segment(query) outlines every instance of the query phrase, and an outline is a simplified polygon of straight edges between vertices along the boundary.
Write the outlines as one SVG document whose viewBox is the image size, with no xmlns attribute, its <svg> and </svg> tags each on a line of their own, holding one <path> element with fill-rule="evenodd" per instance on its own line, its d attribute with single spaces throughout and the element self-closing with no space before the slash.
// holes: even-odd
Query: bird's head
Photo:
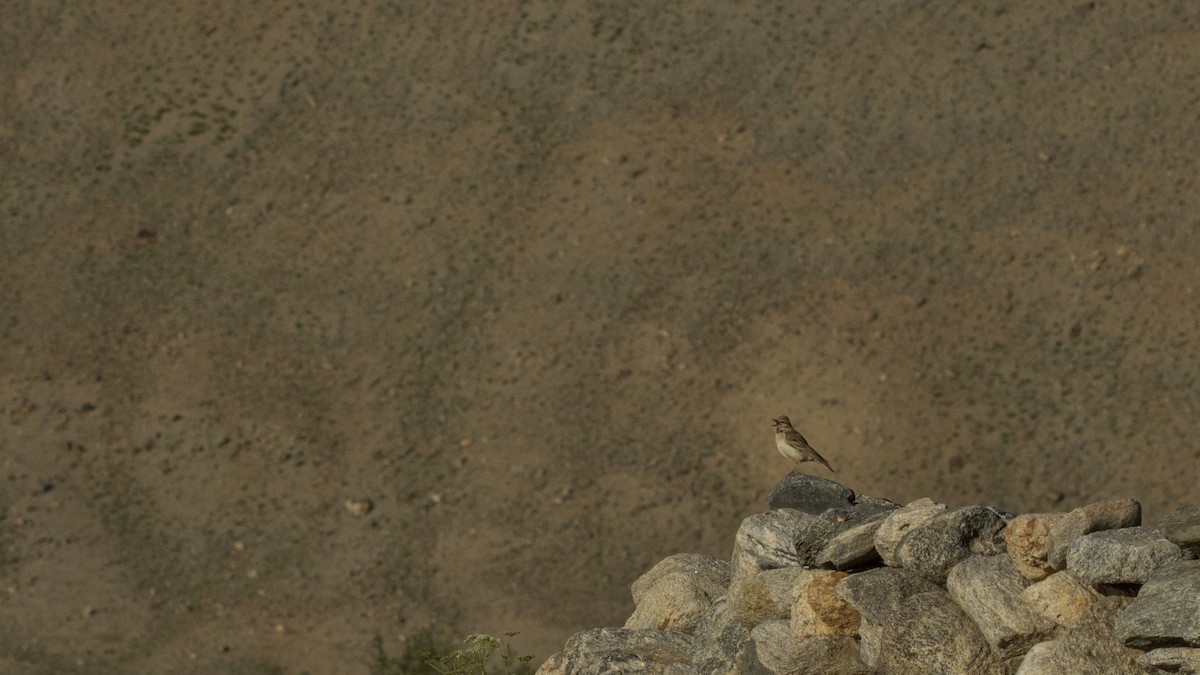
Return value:
<svg viewBox="0 0 1200 675">
<path fill-rule="evenodd" d="M 777 427 L 790 427 L 791 425 L 790 419 L 786 416 L 780 416 L 780 417 L 773 419 L 773 424 Z"/>
</svg>

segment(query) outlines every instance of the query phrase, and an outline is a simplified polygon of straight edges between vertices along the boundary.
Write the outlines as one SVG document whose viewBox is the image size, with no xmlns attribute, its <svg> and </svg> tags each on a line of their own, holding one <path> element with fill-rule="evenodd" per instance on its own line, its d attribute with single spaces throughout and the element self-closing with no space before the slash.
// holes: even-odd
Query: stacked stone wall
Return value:
<svg viewBox="0 0 1200 675">
<path fill-rule="evenodd" d="M 547 675 L 618 673 L 864 675 L 870 673 L 929 675 L 938 673 L 1044 675 L 1071 673 L 1196 673 L 1200 664 L 1200 504 L 1183 505 L 1152 526 L 1143 526 L 1140 504 L 1130 498 L 1092 504 L 1064 513 L 1009 514 L 988 506 L 949 507 L 926 498 L 901 506 L 888 500 L 861 496 L 832 480 L 791 474 L 768 497 L 769 510 L 746 518 L 735 536 L 730 559 L 683 553 L 663 560 L 632 584 L 635 610 L 623 627 L 590 629 L 577 634 L 538 671 Z"/>
</svg>

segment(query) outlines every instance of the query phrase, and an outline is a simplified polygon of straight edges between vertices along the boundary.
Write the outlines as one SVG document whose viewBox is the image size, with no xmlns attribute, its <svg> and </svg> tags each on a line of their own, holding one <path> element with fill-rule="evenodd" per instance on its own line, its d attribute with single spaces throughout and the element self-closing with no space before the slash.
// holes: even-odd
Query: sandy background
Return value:
<svg viewBox="0 0 1200 675">
<path fill-rule="evenodd" d="M 786 413 L 856 491 L 905 501 L 928 495 L 952 504 L 988 503 L 1016 511 L 1063 509 L 1110 497 L 1139 497 L 1149 520 L 1196 496 L 1200 450 L 1200 166 L 1200 5 L 1130 2 L 647 3 L 25 2 L 7 8 L 0 42 L 0 672 L 363 673 L 374 633 L 392 651 L 425 626 L 450 637 L 518 630 L 517 648 L 542 660 L 578 628 L 621 623 L 632 608 L 627 585 L 658 560 L 676 551 L 728 555 L 736 527 L 791 465 L 773 449 L 770 418 Z M 345 500 L 371 499 L 374 511 L 354 518 Z"/>
</svg>

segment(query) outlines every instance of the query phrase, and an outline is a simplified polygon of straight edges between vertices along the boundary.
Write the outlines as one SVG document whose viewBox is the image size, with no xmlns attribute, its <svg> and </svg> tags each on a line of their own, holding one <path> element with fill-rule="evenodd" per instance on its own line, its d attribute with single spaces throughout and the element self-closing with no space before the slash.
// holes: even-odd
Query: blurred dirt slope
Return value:
<svg viewBox="0 0 1200 675">
<path fill-rule="evenodd" d="M 0 669 L 9 672 L 362 672 L 375 631 L 390 650 L 423 625 L 454 635 L 519 629 L 518 648 L 543 658 L 579 627 L 621 623 L 631 608 L 627 584 L 668 553 L 726 554 L 735 528 L 790 465 L 772 447 L 770 418 L 786 413 L 856 491 L 903 501 L 922 496 L 1033 512 L 1126 495 L 1143 500 L 1150 518 L 1195 495 L 1200 407 L 1200 192 L 1197 187 L 1200 8 L 1187 3 L 690 3 L 45 2 L 14 4 L 0 28 L 0 566 Z M 355 519 L 343 503 L 364 497 L 375 510 Z"/>
</svg>

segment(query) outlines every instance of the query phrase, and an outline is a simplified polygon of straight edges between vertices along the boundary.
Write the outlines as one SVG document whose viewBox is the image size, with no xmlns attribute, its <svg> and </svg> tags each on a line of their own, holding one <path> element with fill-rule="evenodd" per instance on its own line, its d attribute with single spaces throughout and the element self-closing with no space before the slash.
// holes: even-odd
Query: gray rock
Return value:
<svg viewBox="0 0 1200 675">
<path fill-rule="evenodd" d="M 799 565 L 800 561 L 795 550 L 796 535 L 813 516 L 794 509 L 778 509 L 772 511 L 751 515 L 743 521 L 736 535 L 732 562 L 734 576 L 766 570 Z"/>
<path fill-rule="evenodd" d="M 636 608 L 625 624 L 624 628 L 637 629 L 649 628 L 671 632 L 691 633 L 716 599 L 726 594 L 732 575 L 731 563 L 708 556 L 693 554 L 678 554 L 666 558 L 636 580 L 631 589 Z"/>
<path fill-rule="evenodd" d="M 972 619 L 996 654 L 1005 659 L 1023 654 L 1035 644 L 1049 638 L 1057 628 L 1056 624 L 1039 615 L 1023 598 L 1022 593 L 1029 583 L 1006 555 L 983 556 L 974 555 L 957 564 L 947 576 L 947 590 L 967 616 Z"/>
<path fill-rule="evenodd" d="M 885 565 L 896 567 L 898 563 L 895 553 L 902 538 L 910 531 L 946 509 L 946 505 L 933 502 L 930 498 L 922 498 L 890 513 L 877 531 L 875 537 L 875 547 Z"/>
<path fill-rule="evenodd" d="M 860 569 L 881 560 L 875 546 L 875 535 L 886 520 L 887 515 L 897 507 L 892 504 L 892 508 L 862 518 L 856 522 L 847 522 L 845 527 L 830 536 L 824 546 L 813 556 L 812 563 L 817 566 L 843 570 Z"/>
<path fill-rule="evenodd" d="M 1067 549 L 1075 539 L 1089 533 L 1104 530 L 1133 527 L 1141 525 L 1141 505 L 1136 501 L 1129 498 L 1091 504 L 1074 509 L 1052 525 L 1048 537 L 1048 563 L 1055 570 L 1065 569 Z"/>
<path fill-rule="evenodd" d="M 862 617 L 859 625 L 860 645 L 860 655 L 865 664 L 873 668 L 878 665 L 883 627 L 889 624 L 906 598 L 917 594 L 929 592 L 944 593 L 942 588 L 910 571 L 886 567 L 867 571 L 844 578 L 835 586 L 835 594 L 858 612 Z"/>
<path fill-rule="evenodd" d="M 1194 648 L 1177 647 L 1173 648 L 1163 648 L 1152 650 L 1138 657 L 1138 663 L 1148 670 L 1152 668 L 1183 675 L 1193 675 L 1200 672 L 1200 649 Z"/>
<path fill-rule="evenodd" d="M 582 631 L 569 638 L 563 650 L 549 657 L 537 671 L 539 675 L 608 675 L 614 673 L 636 672 L 669 675 L 683 675 L 691 672 L 691 654 L 693 642 L 690 636 L 653 630 L 634 630 L 622 628 L 598 628 Z"/>
<path fill-rule="evenodd" d="M 982 506 L 968 506 L 936 514 L 905 534 L 895 552 L 898 566 L 914 571 L 932 581 L 943 583 L 952 567 L 973 553 L 989 555 L 1004 551 L 1003 532 L 1006 522 L 1004 515 L 993 509 Z"/>
<path fill-rule="evenodd" d="M 920 593 L 937 592 L 944 592 L 941 587 L 908 570 L 884 567 L 866 571 L 843 578 L 835 588 L 836 595 L 857 611 L 864 618 L 880 624 L 888 622 L 907 598 Z"/>
<path fill-rule="evenodd" d="M 1048 561 L 1048 540 L 1050 528 L 1067 514 L 1052 513 L 1048 514 L 1028 514 L 1018 515 L 1010 521 L 1005 529 L 1006 552 L 1024 576 L 1030 580 L 1037 581 L 1045 578 L 1055 571 Z"/>
<path fill-rule="evenodd" d="M 1114 633 L 1125 645 L 1145 650 L 1163 647 L 1200 647 L 1200 560 L 1184 560 L 1161 567 L 1145 584 L 1132 604 L 1116 618 Z"/>
<path fill-rule="evenodd" d="M 772 621 L 757 626 L 752 633 L 758 659 L 772 673 L 786 673 L 790 675 L 865 675 L 870 672 L 858 657 L 858 648 L 853 638 L 842 636 L 823 636 L 811 637 L 800 640 L 794 639 L 786 622 Z"/>
<path fill-rule="evenodd" d="M 809 514 L 816 515 L 830 509 L 850 507 L 854 502 L 855 493 L 848 488 L 832 480 L 804 474 L 788 474 L 768 495 L 768 506 L 772 509 L 795 509 Z"/>
<path fill-rule="evenodd" d="M 919 593 L 904 600 L 889 622 L 883 626 L 877 672 L 893 675 L 929 675 L 946 674 L 1001 675 L 1005 670 L 1003 665 L 991 651 L 986 640 L 972 621 L 944 591 L 929 593 Z"/>
<path fill-rule="evenodd" d="M 1027 652 L 1016 675 L 1054 675 L 1077 674 L 1115 675 L 1145 675 L 1136 660 L 1141 652 L 1123 647 L 1112 633 L 1113 616 L 1131 601 L 1127 598 L 1101 598 L 1089 607 L 1078 620 L 1057 639 L 1037 644 Z"/>
<path fill-rule="evenodd" d="M 885 508 L 874 502 L 844 508 L 830 509 L 816 516 L 804 524 L 797 535 L 795 548 L 801 564 L 809 566 L 821 566 L 820 559 L 824 550 L 840 535 L 850 530 L 866 526 L 866 531 L 842 540 L 839 559 L 868 561 L 877 557 L 874 548 L 873 536 L 886 514 L 897 507 Z M 863 537 L 870 534 L 870 542 L 864 542 Z"/>
<path fill-rule="evenodd" d="M 716 600 L 696 627 L 692 659 L 696 673 L 770 673 L 757 661 L 749 629 L 732 619 L 728 610 L 727 597 Z"/>
<path fill-rule="evenodd" d="M 1156 570 L 1164 565 L 1183 558 L 1183 551 L 1160 534 L 1156 529 L 1148 527 L 1133 527 L 1095 532 L 1076 538 L 1069 547 L 1066 559 L 1067 569 L 1082 581 L 1094 584 L 1112 584 L 1145 583 Z"/>
<path fill-rule="evenodd" d="M 1200 504 L 1187 504 L 1176 509 L 1165 516 L 1157 523 L 1156 527 L 1168 540 L 1194 554 L 1200 552 Z"/>
<path fill-rule="evenodd" d="M 724 675 L 775 675 L 775 673 L 762 664 L 759 658 L 756 644 L 752 638 L 748 636 L 746 640 L 739 645 L 739 649 L 735 655 L 732 668 L 727 671 L 721 670 L 713 671 L 696 669 L 696 675 L 702 675 L 708 673 L 720 673 Z"/>
<path fill-rule="evenodd" d="M 881 560 L 874 546 L 875 535 L 886 518 L 882 514 L 868 521 L 855 525 L 832 536 L 821 550 L 817 552 L 813 558 L 813 565 L 840 570 L 854 570 L 867 567 Z"/>
</svg>

